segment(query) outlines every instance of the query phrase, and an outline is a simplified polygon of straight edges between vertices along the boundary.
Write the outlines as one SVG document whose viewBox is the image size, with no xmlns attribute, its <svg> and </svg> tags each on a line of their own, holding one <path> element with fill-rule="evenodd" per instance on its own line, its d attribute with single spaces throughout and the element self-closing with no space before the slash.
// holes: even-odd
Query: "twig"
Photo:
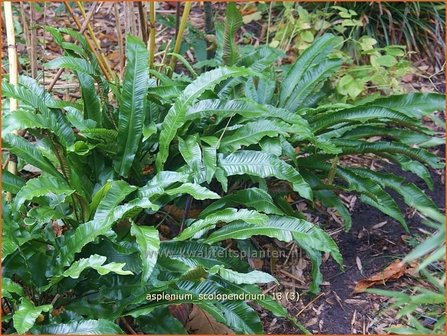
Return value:
<svg viewBox="0 0 447 336">
<path fill-rule="evenodd" d="M 193 2 L 186 2 L 185 5 L 183 13 L 178 30 L 178 33 L 176 37 L 176 41 L 174 47 L 173 53 L 179 53 L 181 45 L 183 38 L 183 34 L 185 30 L 187 22 L 188 17 L 191 9 L 192 3 Z M 170 61 L 168 72 L 170 75 L 173 71 L 175 66 L 176 59 L 175 55 L 172 55 Z"/>
<path fill-rule="evenodd" d="M 127 331 L 131 333 L 132 334 L 138 334 L 135 331 L 130 325 L 127 321 L 125 317 L 121 317 L 121 321 L 124 325 Z"/>
<path fill-rule="evenodd" d="M 118 8 L 119 4 L 117 1 L 114 5 L 116 24 L 117 34 L 119 51 L 120 57 L 119 63 L 120 73 L 120 77 L 121 79 L 124 71 L 124 43 L 123 39 L 121 22 L 120 17 L 119 9 Z"/>
<path fill-rule="evenodd" d="M 286 271 L 281 269 L 280 272 L 289 277 L 290 278 L 291 278 L 298 281 L 302 284 L 306 284 L 304 283 L 306 282 L 296 276 Z"/>
<path fill-rule="evenodd" d="M 297 317 L 303 313 L 308 307 L 322 296 L 326 293 L 322 293 L 319 295 L 311 301 L 303 308 L 297 313 L 295 317 Z"/>
</svg>

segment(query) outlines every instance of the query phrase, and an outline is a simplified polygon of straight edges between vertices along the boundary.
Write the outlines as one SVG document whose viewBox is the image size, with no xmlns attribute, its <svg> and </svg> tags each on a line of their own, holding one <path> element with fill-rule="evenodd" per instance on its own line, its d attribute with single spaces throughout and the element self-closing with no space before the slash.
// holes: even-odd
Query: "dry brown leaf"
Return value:
<svg viewBox="0 0 447 336">
<path fill-rule="evenodd" d="M 363 275 L 363 269 L 361 260 L 357 255 L 356 259 L 356 263 L 357 267 L 362 275 Z"/>
<path fill-rule="evenodd" d="M 182 304 L 169 305 L 168 308 L 171 314 L 184 325 L 186 324 L 189 319 L 189 317 L 193 308 L 192 304 L 186 303 Z"/>
<path fill-rule="evenodd" d="M 230 334 L 234 335 L 235 333 L 225 325 L 221 323 L 217 322 L 215 318 L 205 311 L 194 305 L 192 310 L 189 316 L 189 319 L 185 326 L 187 330 L 191 333 L 196 334 L 203 334 L 226 335 Z"/>
<path fill-rule="evenodd" d="M 261 259 L 248 257 L 248 262 L 251 268 L 258 270 L 262 270 L 262 269 L 264 265 L 264 261 Z"/>
<path fill-rule="evenodd" d="M 383 222 L 378 223 L 372 226 L 372 229 L 377 229 L 385 225 L 386 223 L 387 225 L 387 221 L 383 221 Z"/>
<path fill-rule="evenodd" d="M 413 270 L 414 266 L 410 266 L 402 262 L 401 260 L 397 259 L 391 264 L 382 271 L 377 273 L 366 279 L 361 279 L 363 280 L 358 281 L 354 289 L 354 293 L 359 293 L 363 292 L 368 288 L 377 284 L 385 284 L 386 281 L 393 281 L 398 279 L 406 274 L 411 274 L 415 271 Z"/>
</svg>

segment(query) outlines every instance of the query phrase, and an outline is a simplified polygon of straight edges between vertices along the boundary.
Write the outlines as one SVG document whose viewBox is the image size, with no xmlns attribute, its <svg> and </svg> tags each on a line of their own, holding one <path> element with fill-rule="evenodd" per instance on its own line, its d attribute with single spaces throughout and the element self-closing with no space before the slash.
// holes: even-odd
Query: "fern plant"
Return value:
<svg viewBox="0 0 447 336">
<path fill-rule="evenodd" d="M 299 244 L 315 257 L 326 251 L 341 265 L 341 257 L 333 240 L 317 226 L 301 218 L 283 211 L 266 191 L 256 187 L 240 191 L 232 207 L 225 206 L 235 194 L 225 194 L 230 176 L 249 175 L 262 185 L 268 176 L 291 182 L 294 189 L 307 199 L 312 200 L 312 190 L 296 170 L 277 156 L 257 150 L 241 150 L 260 136 L 243 136 L 242 129 L 259 129 L 267 107 L 248 101 L 216 101 L 214 88 L 228 79 L 257 76 L 255 71 L 242 67 L 223 67 L 204 73 L 193 81 L 175 81 L 148 69 L 146 47 L 134 37 L 128 37 L 126 70 L 122 82 L 108 83 L 103 78 L 81 35 L 67 29 L 49 30 L 61 42 L 65 33 L 74 37 L 84 49 L 68 43 L 63 44 L 66 55 L 49 63 L 47 67 L 71 69 L 78 78 L 82 96 L 78 102 L 57 100 L 30 78 L 22 76 L 18 87 L 3 83 L 3 95 L 20 100 L 20 109 L 4 116 L 3 147 L 19 159 L 19 176 L 3 171 L 3 190 L 13 194 L 12 202 L 3 204 L 4 229 L 3 234 L 4 295 L 12 310 L 3 320 L 9 323 L 8 332 L 69 333 L 122 333 L 123 319 L 132 317 L 134 325 L 144 333 L 154 332 L 144 318 L 166 311 L 167 306 L 179 303 L 193 303 L 238 333 L 261 333 L 262 324 L 255 310 L 244 301 L 199 300 L 200 294 L 261 294 L 258 284 L 276 281 L 271 275 L 250 268 L 247 261 L 227 255 L 220 242 L 261 235 Z M 191 198 L 210 205 L 196 218 L 188 218 L 188 210 L 184 214 L 184 221 L 162 237 L 157 229 L 168 205 L 190 202 Z M 279 110 L 271 115 L 269 135 L 298 131 L 300 117 Z M 218 134 L 215 127 L 207 122 L 211 103 L 228 106 L 224 119 L 231 113 L 239 122 Z M 286 310 L 269 296 L 254 301 L 276 315 L 291 318 Z M 184 300 L 147 300 L 148 294 L 189 294 Z M 15 135 L 13 129 L 27 130 L 26 138 Z M 175 324 L 176 332 L 184 332 L 182 325 Z M 223 185 L 217 189 L 216 181 Z"/>
<path fill-rule="evenodd" d="M 389 297 L 393 300 L 392 304 L 386 307 L 387 310 L 394 308 L 397 310 L 396 318 L 404 320 L 404 326 L 395 325 L 387 328 L 387 331 L 397 334 L 442 334 L 445 329 L 445 272 L 444 268 L 445 260 L 445 219 L 441 222 L 427 221 L 426 225 L 434 229 L 434 233 L 418 245 L 405 257 L 404 262 L 410 263 L 420 259 L 420 263 L 417 268 L 422 280 L 420 285 L 412 287 L 409 291 L 397 291 L 378 289 L 368 289 L 367 291 L 371 293 L 384 296 Z"/>
<path fill-rule="evenodd" d="M 327 206 L 337 208 L 349 228 L 349 214 L 335 193 L 338 189 L 360 192 L 363 200 L 404 223 L 393 200 L 384 189 L 393 186 L 405 193 L 406 201 L 428 217 L 437 218 L 440 213 L 422 191 L 392 175 L 384 175 L 359 168 L 339 167 L 336 158 L 346 154 L 370 152 L 386 156 L 429 180 L 424 163 L 441 168 L 439 160 L 427 151 L 413 148 L 407 144 L 433 144 L 432 135 L 417 122 L 421 114 L 440 109 L 443 98 L 436 95 L 413 95 L 385 98 L 352 106 L 344 104 L 317 105 L 325 95 L 327 78 L 338 69 L 343 60 L 327 57 L 339 41 L 332 35 L 324 35 L 285 73 L 273 67 L 281 54 L 272 48 L 246 49 L 242 59 L 237 57 L 239 49 L 229 35 L 239 24 L 233 19 L 215 59 L 216 68 L 193 78 L 177 73 L 173 78 L 149 68 L 147 50 L 142 42 L 131 36 L 127 39 L 127 66 L 122 81 L 109 82 L 105 80 L 83 36 L 70 29 L 47 28 L 64 49 L 65 55 L 50 62 L 47 67 L 70 69 L 79 81 L 81 99 L 75 102 L 56 99 L 29 77 L 21 77 L 17 87 L 3 82 L 3 96 L 19 99 L 20 110 L 4 115 L 3 147 L 18 158 L 19 176 L 3 171 L 3 190 L 13 195 L 12 202 L 3 202 L 3 294 L 12 311 L 3 317 L 8 333 L 123 333 L 130 320 L 137 331 L 145 333 L 184 333 L 184 327 L 171 316 L 168 306 L 191 303 L 204 310 L 237 333 L 262 333 L 262 323 L 254 308 L 245 300 L 219 300 L 218 296 L 231 294 L 258 295 L 252 302 L 279 316 L 288 318 L 305 331 L 286 309 L 267 295 L 261 295 L 259 284 L 277 281 L 272 275 L 250 268 L 247 260 L 230 255 L 224 245 L 237 250 L 235 242 L 261 236 L 298 244 L 311 259 L 313 280 L 309 291 L 318 292 L 322 277 L 319 268 L 325 252 L 342 266 L 342 258 L 334 241 L 325 231 L 289 206 L 280 195 L 269 194 L 268 185 L 275 180 L 285 181 L 300 197 L 311 205 L 318 201 Z M 400 142 L 374 143 L 359 140 L 368 135 L 394 135 Z M 172 206 L 183 209 L 180 221 L 171 218 L 168 230 L 162 228 Z M 161 316 L 170 323 L 155 324 L 147 322 Z M 202 209 L 197 217 L 191 210 L 191 204 L 197 204 Z M 12 133 L 16 129 L 27 130 L 25 138 Z M 340 185 L 334 175 L 345 178 L 349 185 Z M 65 42 L 64 34 L 69 35 L 80 44 Z M 217 299 L 200 300 L 201 295 L 212 295 Z"/>
</svg>

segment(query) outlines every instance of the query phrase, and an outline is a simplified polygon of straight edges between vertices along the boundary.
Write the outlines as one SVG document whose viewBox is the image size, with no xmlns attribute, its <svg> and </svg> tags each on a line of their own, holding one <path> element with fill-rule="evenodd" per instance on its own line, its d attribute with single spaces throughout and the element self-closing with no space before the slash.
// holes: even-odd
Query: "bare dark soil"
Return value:
<svg viewBox="0 0 447 336">
<path fill-rule="evenodd" d="M 320 296 L 304 294 L 298 304 L 288 304 L 289 312 L 308 328 L 312 333 L 323 334 L 383 333 L 383 329 L 389 325 L 380 314 L 380 309 L 385 298 L 369 294 L 353 294 L 353 289 L 357 281 L 380 271 L 390 264 L 394 259 L 403 257 L 411 248 L 407 242 L 412 235 L 420 233 L 418 228 L 427 228 L 421 222 L 421 218 L 410 210 L 397 198 L 399 205 L 406 215 L 407 223 L 410 229 L 410 234 L 406 233 L 400 224 L 373 208 L 358 202 L 352 214 L 353 224 L 350 232 L 342 232 L 334 237 L 344 258 L 345 270 L 341 271 L 337 264 L 329 258 L 323 265 L 324 284 Z M 445 205 L 445 184 L 443 176 L 438 172 L 431 172 L 434 183 L 434 191 L 429 191 L 423 182 L 417 176 L 401 171 L 398 167 L 388 166 L 386 170 L 404 177 L 425 191 L 442 210 Z M 302 334 L 300 330 L 287 321 L 277 320 L 272 316 L 267 316 L 265 320 L 265 329 L 267 333 L 282 334 Z M 388 283 L 383 288 L 393 288 L 396 283 Z M 388 222 L 379 228 L 373 228 L 377 223 Z M 440 148 L 440 155 L 444 155 L 444 148 Z"/>
</svg>

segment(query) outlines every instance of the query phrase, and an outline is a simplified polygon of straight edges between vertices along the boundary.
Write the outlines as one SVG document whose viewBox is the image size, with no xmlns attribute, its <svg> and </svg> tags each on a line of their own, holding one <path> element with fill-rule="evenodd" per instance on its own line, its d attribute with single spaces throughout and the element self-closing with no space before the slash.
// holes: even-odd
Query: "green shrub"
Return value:
<svg viewBox="0 0 447 336">
<path fill-rule="evenodd" d="M 327 79 L 338 70 L 343 60 L 329 56 L 339 39 L 327 34 L 316 41 L 286 73 L 274 65 L 282 53 L 267 47 L 247 48 L 241 56 L 231 37 L 223 38 L 216 55 L 216 68 L 201 74 L 193 80 L 182 74 L 172 78 L 148 68 L 147 48 L 136 38 L 128 37 L 126 70 L 122 81 L 106 82 L 82 35 L 68 29 L 50 29 L 57 42 L 67 33 L 79 42 L 79 47 L 69 43 L 62 44 L 66 55 L 49 63 L 48 67 L 69 69 L 75 73 L 80 85 L 81 99 L 75 102 L 56 99 L 28 77 L 21 77 L 17 87 L 3 83 L 3 95 L 20 100 L 20 109 L 4 116 L 3 147 L 18 157 L 19 176 L 3 171 L 3 190 L 13 195 L 12 202 L 3 202 L 3 292 L 13 312 L 3 317 L 8 333 L 122 333 L 123 317 L 132 317 L 133 327 L 144 333 L 184 333 L 183 325 L 172 322 L 167 306 L 180 303 L 193 303 L 236 332 L 254 334 L 262 332 L 261 320 L 252 306 L 243 300 L 199 300 L 204 294 L 260 294 L 258 285 L 276 280 L 269 274 L 251 269 L 246 260 L 230 254 L 221 244 L 262 236 L 295 243 L 304 250 L 312 261 L 313 282 L 309 291 L 318 292 L 322 277 L 319 269 L 323 253 L 329 253 L 341 266 L 342 258 L 334 241 L 321 228 L 290 207 L 280 195 L 269 195 L 267 185 L 273 180 L 285 180 L 297 194 L 311 205 L 318 201 L 339 211 L 348 230 L 351 221 L 347 210 L 337 196 L 338 191 L 356 191 L 363 200 L 406 225 L 394 200 L 384 189 L 393 187 L 404 196 L 406 202 L 428 217 L 435 219 L 442 215 L 420 189 L 396 176 L 338 164 L 338 158 L 353 153 L 373 153 L 395 161 L 403 168 L 420 175 L 430 185 L 431 180 L 425 163 L 437 169 L 443 166 L 437 157 L 420 147 L 438 142 L 418 121 L 421 116 L 444 107 L 444 97 L 433 94 L 414 94 L 381 98 L 352 105 L 342 104 L 318 105 L 331 91 Z M 279 303 L 266 296 L 253 302 L 279 316 L 288 318 L 301 327 Z M 162 223 L 169 217 L 167 205 L 182 209 L 182 220 L 170 219 L 168 232 L 160 233 Z M 179 300 L 151 299 L 164 293 L 184 296 Z M 395 140 L 370 142 L 363 139 L 379 135 Z M 189 213 L 192 203 L 202 209 L 197 218 Z M 173 323 L 147 323 L 158 316 L 162 316 Z M 27 130 L 26 137 L 14 136 L 13 129 Z M 336 177 L 340 177 L 347 182 L 341 185 Z"/>
</svg>

